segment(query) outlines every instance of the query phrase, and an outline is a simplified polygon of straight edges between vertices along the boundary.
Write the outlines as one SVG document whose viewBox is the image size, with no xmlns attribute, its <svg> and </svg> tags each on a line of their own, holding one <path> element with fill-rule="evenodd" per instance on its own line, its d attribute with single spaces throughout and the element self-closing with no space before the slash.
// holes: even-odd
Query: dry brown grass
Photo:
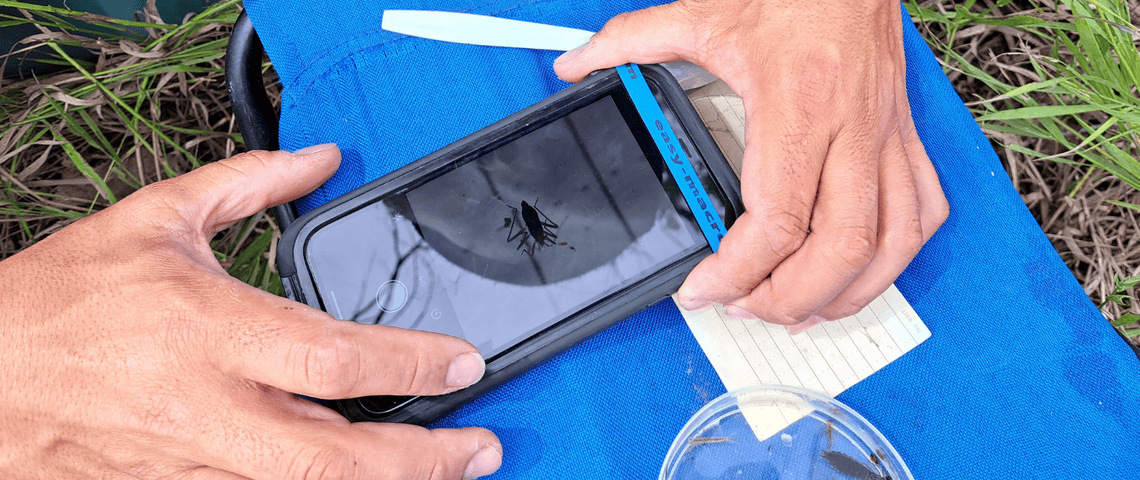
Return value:
<svg viewBox="0 0 1140 480">
<path fill-rule="evenodd" d="M 170 28 L 144 28 L 145 39 L 107 41 L 40 27 L 41 32 L 15 47 L 1 60 L 9 62 L 23 61 L 30 51 L 50 51 L 49 43 L 68 44 L 91 53 L 93 57 L 79 63 L 90 73 L 89 77 L 72 67 L 52 74 L 0 80 L 0 110 L 7 126 L 0 130 L 0 183 L 6 185 L 0 198 L 0 259 L 10 256 L 81 217 L 105 207 L 145 185 L 187 172 L 195 166 L 225 158 L 243 150 L 224 84 L 224 50 L 238 6 L 232 2 L 229 8 L 213 16 L 229 22 L 204 22 L 173 34 Z M 256 234 L 272 227 L 263 215 L 253 228 L 241 224 L 216 237 L 215 247 L 231 258 Z M 161 25 L 152 1 L 140 20 Z M 271 97 L 279 100 L 279 86 L 269 78 Z M 83 18 L 98 24 L 113 20 L 88 14 Z M 20 11 L 23 16 L 31 19 L 36 12 Z M 68 155 L 72 148 L 81 162 Z"/>
<path fill-rule="evenodd" d="M 82 216 L 106 206 L 143 185 L 179 174 L 198 164 L 225 158 L 243 149 L 229 107 L 223 80 L 223 60 L 219 55 L 193 64 L 196 68 L 183 71 L 148 68 L 159 63 L 184 64 L 170 60 L 191 47 L 223 48 L 230 29 L 227 22 L 201 24 L 148 50 L 143 47 L 170 32 L 149 27 L 146 40 L 108 42 L 48 31 L 13 50 L 5 61 L 16 61 L 29 49 L 43 49 L 48 42 L 67 41 L 94 53 L 90 78 L 70 70 L 34 78 L 0 81 L 0 106 L 7 125 L 0 133 L 0 183 L 6 186 L 0 201 L 0 259 L 11 255 Z M 1113 278 L 1140 275 L 1140 225 L 1136 211 L 1104 202 L 1108 198 L 1140 205 L 1140 192 L 1102 171 L 1090 173 L 1090 168 L 1026 156 L 1007 147 L 1016 144 L 1063 159 L 1072 159 L 1057 142 L 1015 137 L 990 129 L 989 133 L 1018 191 L 1087 293 L 1099 305 L 1113 289 Z M 1032 56 L 1045 54 L 1052 46 L 1016 28 L 976 24 L 958 32 L 953 49 L 968 61 L 1012 85 L 1039 81 L 1029 63 Z M 258 233 L 274 228 L 263 216 L 257 223 L 236 227 L 218 239 L 216 248 L 232 260 Z M 978 105 L 998 95 L 983 83 L 948 64 L 950 79 L 968 105 Z M 1065 11 L 1042 13 L 1023 0 L 996 9 L 999 15 L 1030 13 L 1064 19 Z M 936 43 L 947 44 L 945 27 L 926 21 L 918 28 Z M 919 4 L 932 9 L 953 10 L 954 4 L 944 0 L 928 0 Z M 23 123 L 43 109 L 57 109 L 59 114 L 31 123 Z M 1140 17 L 1140 0 L 1128 0 L 1134 25 Z M 133 117 L 114 97 L 135 108 L 146 121 Z M 1119 306 L 1109 304 L 1104 309 L 1112 319 L 1123 313 Z M 147 72 L 136 76 L 115 76 L 114 69 Z M 104 83 L 106 90 L 90 89 L 93 77 Z M 69 147 L 85 162 L 69 161 Z M 232 20 L 236 7 L 218 18 Z M 158 23 L 153 9 L 143 19 Z M 982 0 L 976 8 L 985 8 L 991 0 Z"/>
</svg>

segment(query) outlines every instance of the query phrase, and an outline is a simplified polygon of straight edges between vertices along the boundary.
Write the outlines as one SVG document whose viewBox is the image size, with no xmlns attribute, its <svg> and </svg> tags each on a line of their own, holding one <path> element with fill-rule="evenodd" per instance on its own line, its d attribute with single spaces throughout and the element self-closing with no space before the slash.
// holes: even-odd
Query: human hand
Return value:
<svg viewBox="0 0 1140 480">
<path fill-rule="evenodd" d="M 482 377 L 484 364 L 476 348 L 464 340 L 437 334 L 337 321 L 323 312 L 255 289 L 229 276 L 218 263 L 208 243 L 215 232 L 266 207 L 288 201 L 318 186 L 337 169 L 340 151 L 327 144 L 296 152 L 250 152 L 144 188 L 109 208 L 70 226 L 0 264 L 0 282 L 7 290 L 0 299 L 0 386 L 0 469 L 8 479 L 112 478 L 237 479 L 458 479 L 491 474 L 501 463 L 501 445 L 491 432 L 477 428 L 429 430 L 412 425 L 350 423 L 332 411 L 291 393 L 326 399 L 385 394 L 433 396 L 466 387 Z"/>
<path fill-rule="evenodd" d="M 683 307 L 700 310 L 720 301 L 730 316 L 790 325 L 794 334 L 826 319 L 837 319 L 855 314 L 889 286 L 948 216 L 948 206 L 936 173 L 916 133 L 907 102 L 901 16 L 897 0 L 845 0 L 807 3 L 766 0 L 683 0 L 621 15 L 609 21 L 586 45 L 563 55 L 553 65 L 559 77 L 576 82 L 593 70 L 629 63 L 653 63 L 686 60 L 700 65 L 725 81 L 745 101 L 746 141 L 742 177 L 745 211 L 722 240 L 719 251 L 705 259 L 692 271 L 678 293 Z"/>
</svg>

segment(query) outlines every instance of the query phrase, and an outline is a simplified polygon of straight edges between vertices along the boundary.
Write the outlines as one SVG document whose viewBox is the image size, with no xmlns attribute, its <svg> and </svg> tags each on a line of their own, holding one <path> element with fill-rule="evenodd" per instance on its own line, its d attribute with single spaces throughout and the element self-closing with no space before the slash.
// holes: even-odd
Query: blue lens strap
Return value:
<svg viewBox="0 0 1140 480">
<path fill-rule="evenodd" d="M 627 64 L 616 68 L 623 83 L 639 115 L 645 124 L 671 173 L 687 202 L 713 252 L 718 250 L 720 241 L 726 230 L 723 220 L 715 208 L 697 175 L 688 156 L 678 142 L 677 137 L 645 80 L 637 64 Z"/>
</svg>

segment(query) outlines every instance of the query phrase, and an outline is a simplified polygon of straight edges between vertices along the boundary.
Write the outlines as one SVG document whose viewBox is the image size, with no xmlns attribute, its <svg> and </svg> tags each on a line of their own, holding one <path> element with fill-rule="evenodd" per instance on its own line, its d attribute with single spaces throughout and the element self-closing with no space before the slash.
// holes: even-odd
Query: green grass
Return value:
<svg viewBox="0 0 1140 480">
<path fill-rule="evenodd" d="M 1140 36 L 1125 1 L 1081 0 L 1060 0 L 1056 9 L 1035 1 L 998 0 L 987 4 L 972 0 L 957 5 L 946 2 L 910 2 L 905 3 L 909 13 L 927 29 L 925 36 L 948 72 L 958 72 L 986 87 L 984 94 L 974 93 L 974 98 L 966 98 L 979 125 L 994 137 L 1015 140 L 997 143 L 1027 157 L 1072 165 L 1084 173 L 1066 187 L 1068 198 L 1075 198 L 1091 180 L 1110 174 L 1135 190 L 1140 190 L 1140 56 L 1134 36 Z M 1019 69 L 998 66 L 1000 73 L 977 66 L 962 55 L 976 47 L 959 36 L 979 26 L 1006 27 L 1006 32 L 1014 32 L 1024 49 L 1012 55 L 1020 60 Z M 1140 275 L 1116 280 L 1112 291 L 1099 306 L 1118 305 L 1124 313 L 1110 321 L 1128 337 L 1140 337 L 1140 317 L 1127 311 L 1133 306 L 1122 302 L 1140 281 Z M 1043 152 L 1027 147 L 1035 139 L 1046 140 L 1057 151 Z M 1105 199 L 1106 203 L 1140 211 L 1140 206 L 1118 199 Z"/>
<path fill-rule="evenodd" d="M 1140 283 L 1140 276 L 1135 276 L 1124 279 L 1115 279 L 1114 286 L 1114 290 L 1100 306 L 1102 308 L 1108 304 L 1112 303 L 1120 306 L 1127 310 L 1131 309 L 1136 299 L 1126 294 L 1132 290 Z M 1112 322 L 1113 327 L 1122 328 L 1137 323 L 1140 319 L 1140 314 L 1128 311 Z M 1123 332 L 1124 336 L 1131 339 L 1140 338 L 1140 329 L 1124 330 Z"/>
<path fill-rule="evenodd" d="M 110 205 L 139 188 L 244 150 L 227 107 L 223 59 L 231 26 L 240 12 L 239 0 L 226 0 L 210 6 L 181 25 L 166 25 L 147 15 L 148 21 L 127 21 L 10 0 L 0 0 L 0 6 L 18 9 L 18 15 L 0 14 L 0 28 L 23 24 L 37 25 L 44 34 L 34 42 L 17 45 L 6 61 L 19 61 L 25 50 L 33 49 L 50 56 L 44 63 L 64 66 L 66 71 L 14 84 L 9 80 L 0 91 L 0 143 L 0 156 L 10 157 L 0 162 L 0 213 L 10 221 L 0 224 L 0 233 L 9 240 L 0 251 L 1 259 L 75 220 Z M 235 278 L 279 295 L 282 291 L 270 254 L 277 229 L 263 212 L 216 236 L 212 244 L 219 261 Z M 96 53 L 95 61 L 76 53 L 84 50 Z"/>
<path fill-rule="evenodd" d="M 943 13 L 911 3 L 907 7 L 912 16 L 920 21 L 941 24 L 946 30 L 946 43 L 937 42 L 933 45 L 955 69 L 982 82 L 998 95 L 992 98 L 978 98 L 980 104 L 971 110 L 984 129 L 1013 134 L 1020 137 L 1048 139 L 1064 146 L 1065 152 L 1047 155 L 1016 144 L 1006 144 L 1008 148 L 1028 156 L 1072 163 L 1087 168 L 1086 180 L 1099 170 L 1110 173 L 1136 189 L 1140 189 L 1140 111 L 1140 54 L 1131 36 L 1140 32 L 1131 22 L 1125 2 L 1065 0 L 1061 3 L 1070 7 L 1073 14 L 1069 21 L 1045 21 L 1047 11 L 1039 3 L 1029 2 L 1041 15 L 996 16 L 994 10 L 1013 2 L 1004 0 L 978 12 L 971 11 L 976 1 L 969 0 L 950 12 Z M 1011 27 L 1027 33 L 1052 46 L 1048 55 L 1030 55 L 1033 73 L 1041 80 L 1018 85 L 1009 84 L 966 61 L 954 48 L 957 33 L 974 24 Z M 1070 196 L 1080 190 L 1082 182 L 1072 186 Z M 1117 202 L 1121 206 L 1140 209 L 1134 205 Z"/>
</svg>

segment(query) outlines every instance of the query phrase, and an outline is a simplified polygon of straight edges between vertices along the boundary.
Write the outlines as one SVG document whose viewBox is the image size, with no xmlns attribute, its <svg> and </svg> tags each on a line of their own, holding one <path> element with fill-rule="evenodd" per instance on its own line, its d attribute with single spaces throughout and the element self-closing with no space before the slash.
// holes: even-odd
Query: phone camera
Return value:
<svg viewBox="0 0 1140 480">
<path fill-rule="evenodd" d="M 376 303 L 381 310 L 388 313 L 396 312 L 405 306 L 409 297 L 408 290 L 404 283 L 396 280 L 392 280 L 384 283 L 378 288 L 376 296 Z"/>
</svg>

